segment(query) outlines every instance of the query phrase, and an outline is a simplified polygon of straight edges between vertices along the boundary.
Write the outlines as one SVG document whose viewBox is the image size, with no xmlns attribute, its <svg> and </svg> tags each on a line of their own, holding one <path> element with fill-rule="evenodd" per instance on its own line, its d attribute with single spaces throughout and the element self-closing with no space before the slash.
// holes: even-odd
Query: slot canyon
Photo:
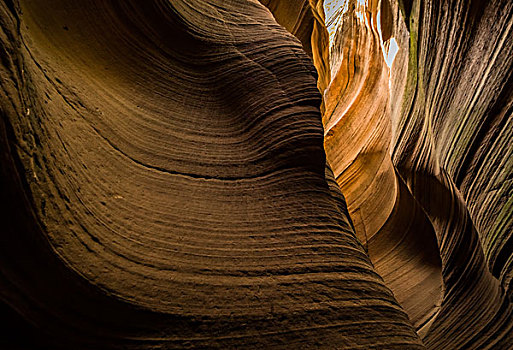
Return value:
<svg viewBox="0 0 513 350">
<path fill-rule="evenodd" d="M 513 349 L 513 0 L 0 0 L 0 219 L 0 350 L 68 349 L 72 350 L 241 349 Z"/>
</svg>

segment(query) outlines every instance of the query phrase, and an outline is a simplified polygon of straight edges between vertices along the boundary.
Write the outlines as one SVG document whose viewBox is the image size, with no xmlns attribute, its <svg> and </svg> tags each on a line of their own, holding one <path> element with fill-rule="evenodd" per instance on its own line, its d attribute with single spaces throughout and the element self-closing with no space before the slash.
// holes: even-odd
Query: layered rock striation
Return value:
<svg viewBox="0 0 513 350">
<path fill-rule="evenodd" d="M 2 346 L 23 349 L 326 348 L 349 349 L 506 349 L 513 347 L 511 292 L 512 265 L 511 152 L 513 41 L 513 5 L 509 1 L 413 0 L 182 0 L 120 1 L 6 0 L 0 4 L 0 167 L 3 229 L 0 246 L 0 311 L 5 324 Z"/>
<path fill-rule="evenodd" d="M 46 0 L 1 3 L 2 90 L 2 191 L 5 205 L 1 252 L 1 296 L 4 303 L 22 317 L 49 347 L 83 349 L 220 348 L 360 347 L 423 348 L 405 313 L 377 273 L 355 235 L 344 202 L 325 163 L 319 95 L 315 69 L 298 40 L 277 24 L 270 12 L 257 1 L 227 1 L 71 2 Z"/>
<path fill-rule="evenodd" d="M 326 1 L 330 38 L 331 83 L 326 92 L 326 112 L 324 116 L 327 155 L 344 194 L 359 238 L 367 247 L 371 259 L 408 314 L 429 349 L 463 349 L 481 348 L 508 349 L 513 346 L 510 278 L 512 250 L 509 244 L 511 233 L 511 185 L 509 180 L 512 170 L 509 154 L 511 141 L 511 75 L 513 64 L 512 20 L 513 8 L 509 2 L 455 1 Z"/>
</svg>

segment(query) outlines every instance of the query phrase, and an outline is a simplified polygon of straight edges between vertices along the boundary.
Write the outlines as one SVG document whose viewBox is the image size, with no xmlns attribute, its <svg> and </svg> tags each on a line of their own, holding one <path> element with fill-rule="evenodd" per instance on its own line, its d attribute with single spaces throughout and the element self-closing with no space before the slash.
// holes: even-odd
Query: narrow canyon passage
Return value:
<svg viewBox="0 0 513 350">
<path fill-rule="evenodd" d="M 509 349 L 513 347 L 511 285 L 513 270 L 511 140 L 512 136 L 513 6 L 510 1 L 346 0 L 181 0 L 121 1 L 7 0 L 0 2 L 0 167 L 3 227 L 0 246 L 0 311 L 3 322 L 0 345 L 10 349 L 151 349 L 216 348 L 301 349 Z"/>
</svg>

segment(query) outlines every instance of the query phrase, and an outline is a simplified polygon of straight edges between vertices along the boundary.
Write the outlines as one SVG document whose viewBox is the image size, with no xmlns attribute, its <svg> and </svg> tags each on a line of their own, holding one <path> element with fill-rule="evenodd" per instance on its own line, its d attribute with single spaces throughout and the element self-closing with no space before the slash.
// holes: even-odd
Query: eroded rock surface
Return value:
<svg viewBox="0 0 513 350">
<path fill-rule="evenodd" d="M 398 303 L 377 273 L 355 235 L 342 198 L 325 163 L 320 105 L 315 69 L 298 40 L 277 24 L 270 12 L 257 1 L 44 1 L 2 2 L 1 7 L 1 163 L 4 229 L 0 246 L 1 296 L 4 303 L 37 329 L 40 342 L 67 349 L 242 348 L 295 348 L 308 347 L 369 348 L 422 348 L 421 342 Z"/>
<path fill-rule="evenodd" d="M 3 229 L 0 245 L 0 311 L 3 322 L 2 346 L 15 349 L 327 348 L 348 349 L 513 349 L 513 309 L 511 304 L 513 267 L 512 208 L 513 3 L 507 0 L 479 1 L 451 0 L 180 0 L 120 1 L 8 0 L 0 3 L 0 167 Z"/>
<path fill-rule="evenodd" d="M 509 1 L 326 1 L 327 23 L 330 34 L 331 83 L 326 92 L 326 112 L 324 116 L 327 155 L 344 194 L 359 238 L 367 247 L 371 259 L 408 314 L 429 349 L 471 349 L 475 348 L 508 349 L 512 347 L 511 266 L 513 253 L 511 245 L 511 175 L 513 170 L 510 157 L 513 88 L 510 81 L 513 64 L 512 20 L 513 8 Z"/>
</svg>

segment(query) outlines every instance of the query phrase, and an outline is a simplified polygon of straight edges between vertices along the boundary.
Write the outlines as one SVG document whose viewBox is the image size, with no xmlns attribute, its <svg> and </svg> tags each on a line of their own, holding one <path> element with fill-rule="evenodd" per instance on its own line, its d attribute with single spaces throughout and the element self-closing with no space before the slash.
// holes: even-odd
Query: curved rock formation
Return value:
<svg viewBox="0 0 513 350">
<path fill-rule="evenodd" d="M 6 0 L 0 4 L 0 166 L 3 230 L 0 245 L 0 311 L 7 326 L 1 335 L 3 347 L 25 349 L 326 348 L 349 349 L 506 349 L 513 348 L 511 289 L 513 258 L 510 145 L 512 132 L 513 6 L 509 1 L 419 0 L 180 0 L 122 1 Z"/>
<path fill-rule="evenodd" d="M 306 346 L 421 348 L 421 343 L 400 307 L 375 271 L 352 230 L 343 200 L 326 180 L 322 128 L 315 70 L 296 39 L 278 26 L 267 9 L 255 1 L 237 1 L 221 4 L 216 1 L 76 2 L 44 0 L 2 4 L 2 58 L 2 174 L 11 208 L 3 214 L 8 222 L 2 243 L 2 299 L 33 325 L 55 346 L 77 349 L 124 348 L 244 347 L 283 348 Z"/>
<path fill-rule="evenodd" d="M 508 178 L 513 170 L 503 156 L 510 143 L 511 100 L 513 96 L 510 81 L 513 64 L 512 21 L 513 8 L 510 2 L 455 1 L 436 4 L 414 4 L 409 21 L 410 34 L 409 61 L 401 114 L 392 118 L 397 131 L 394 137 L 394 162 L 414 195 L 424 208 L 434 227 L 438 239 L 443 266 L 444 296 L 439 313 L 424 341 L 431 348 L 491 348 L 506 349 L 513 346 L 511 292 L 507 283 L 512 253 L 506 242 L 510 241 L 511 231 L 501 225 L 511 225 L 511 213 L 504 198 L 511 198 L 511 188 L 507 181 L 497 189 L 498 195 L 488 193 L 497 176 Z M 499 268 L 492 260 L 495 253 L 504 256 Z M 483 226 L 480 219 L 485 214 L 490 225 Z M 475 192 L 470 195 L 471 186 Z"/>
<path fill-rule="evenodd" d="M 326 92 L 325 141 L 327 154 L 341 188 L 347 199 L 349 211 L 355 223 L 356 233 L 367 249 L 377 269 L 394 292 L 399 301 L 407 311 L 414 326 L 422 332 L 439 305 L 441 286 L 441 264 L 433 228 L 415 199 L 411 195 L 404 185 L 401 176 L 397 175 L 390 156 L 392 131 L 391 115 L 392 111 L 389 81 L 389 68 L 383 57 L 383 41 L 390 41 L 390 33 L 387 40 L 382 34 L 391 30 L 381 26 L 380 12 L 377 2 L 368 6 L 361 2 L 347 1 L 327 8 L 332 15 L 329 20 L 331 36 L 331 66 L 333 79 Z"/>
<path fill-rule="evenodd" d="M 325 25 L 325 19 L 323 6 L 324 2 L 321 0 L 258 0 L 263 4 L 268 7 L 277 22 L 295 36 L 301 41 L 303 50 L 310 56 L 315 66 L 318 73 L 317 83 L 318 87 L 321 92 L 325 91 L 330 82 L 329 47 L 329 35 Z M 321 103 L 321 111 L 324 111 L 324 105 Z"/>
<path fill-rule="evenodd" d="M 336 177 L 348 202 L 349 212 L 355 222 L 356 233 L 362 242 L 368 242 L 368 251 L 372 261 L 409 315 L 427 347 L 432 349 L 509 348 L 513 346 L 511 331 L 513 320 L 509 286 L 512 251 L 510 242 L 511 212 L 508 202 L 511 197 L 510 177 L 512 169 L 507 150 L 511 148 L 511 73 L 513 65 L 512 19 L 513 7 L 507 2 L 422 1 L 402 2 L 348 0 L 326 2 L 331 40 L 330 48 L 332 79 L 326 94 L 326 151 Z"/>
</svg>

